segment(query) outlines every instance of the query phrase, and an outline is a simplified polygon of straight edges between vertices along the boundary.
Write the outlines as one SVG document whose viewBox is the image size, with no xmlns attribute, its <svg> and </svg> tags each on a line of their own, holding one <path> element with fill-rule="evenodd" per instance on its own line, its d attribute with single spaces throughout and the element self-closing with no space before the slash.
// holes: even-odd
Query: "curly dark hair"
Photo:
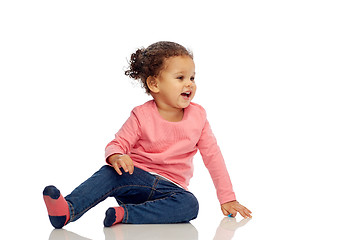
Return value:
<svg viewBox="0 0 351 240">
<path fill-rule="evenodd" d="M 149 76 L 157 76 L 162 69 L 163 65 L 165 59 L 172 57 L 179 56 L 190 56 L 193 60 L 193 56 L 192 52 L 181 45 L 177 43 L 166 41 L 161 41 L 153 44 L 146 48 L 141 48 L 131 55 L 129 63 L 129 68 L 125 71 L 125 75 L 131 77 L 132 79 L 140 81 L 147 94 L 150 94 L 150 90 L 147 85 L 146 81 Z"/>
</svg>

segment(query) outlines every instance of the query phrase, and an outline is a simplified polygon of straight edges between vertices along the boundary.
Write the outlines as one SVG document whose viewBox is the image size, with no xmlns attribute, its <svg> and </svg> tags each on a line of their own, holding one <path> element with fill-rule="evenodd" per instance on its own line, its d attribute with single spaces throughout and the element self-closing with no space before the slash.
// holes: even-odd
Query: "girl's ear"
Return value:
<svg viewBox="0 0 351 240">
<path fill-rule="evenodd" d="M 149 76 L 146 81 L 148 87 L 152 93 L 158 93 L 159 91 L 158 85 L 157 83 L 157 79 L 155 77 L 151 76 Z"/>
</svg>

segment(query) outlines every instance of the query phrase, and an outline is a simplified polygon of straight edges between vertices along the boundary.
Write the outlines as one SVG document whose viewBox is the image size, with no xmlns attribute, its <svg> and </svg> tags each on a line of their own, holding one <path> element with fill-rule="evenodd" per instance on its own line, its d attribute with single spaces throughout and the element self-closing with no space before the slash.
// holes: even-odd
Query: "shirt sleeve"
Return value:
<svg viewBox="0 0 351 240">
<path fill-rule="evenodd" d="M 115 139 L 113 140 L 109 143 L 108 144 L 105 149 L 105 158 L 107 163 L 109 164 L 107 161 L 108 157 L 114 154 L 129 154 L 131 149 L 138 140 L 140 137 L 140 123 L 136 114 L 134 110 L 133 110 L 130 116 L 119 131 L 115 134 Z"/>
<path fill-rule="evenodd" d="M 212 131 L 209 123 L 207 118 L 200 138 L 198 144 L 197 144 L 203 159 L 204 163 L 210 174 L 216 189 L 218 199 L 221 204 L 232 201 L 236 200 L 236 198 L 232 185 L 222 154 L 218 145 L 215 137 Z"/>
</svg>

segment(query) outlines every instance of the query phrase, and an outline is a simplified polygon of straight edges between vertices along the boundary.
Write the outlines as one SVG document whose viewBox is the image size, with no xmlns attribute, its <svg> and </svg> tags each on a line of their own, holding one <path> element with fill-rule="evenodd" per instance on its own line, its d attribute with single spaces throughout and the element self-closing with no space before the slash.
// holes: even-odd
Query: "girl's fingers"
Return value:
<svg viewBox="0 0 351 240">
<path fill-rule="evenodd" d="M 237 215 L 237 211 L 233 212 L 231 212 L 230 215 L 230 217 L 235 217 Z"/>
<path fill-rule="evenodd" d="M 251 216 L 248 210 L 246 208 L 244 211 L 246 215 L 246 217 L 249 217 L 250 219 Z"/>
<path fill-rule="evenodd" d="M 128 169 L 130 174 L 133 174 L 134 170 L 134 165 L 132 164 L 130 165 L 128 165 Z"/>
<path fill-rule="evenodd" d="M 250 216 L 251 211 L 246 208 L 247 207 L 241 206 L 237 211 L 239 212 L 242 217 L 247 218 L 251 218 L 251 214 Z"/>
<path fill-rule="evenodd" d="M 122 173 L 117 163 L 115 162 L 113 165 L 114 168 L 119 175 L 122 175 Z"/>
<path fill-rule="evenodd" d="M 134 166 L 133 162 L 129 156 L 127 155 L 119 155 L 112 159 L 110 159 L 110 163 L 114 168 L 116 172 L 120 175 L 124 174 L 123 173 L 121 169 L 125 170 L 124 171 L 124 172 L 128 172 L 131 174 L 133 174 L 134 170 Z"/>
<path fill-rule="evenodd" d="M 123 168 L 124 171 L 127 172 L 129 171 L 127 166 L 124 161 L 122 161 L 120 162 L 121 168 Z"/>
<path fill-rule="evenodd" d="M 244 208 L 246 213 L 251 219 L 252 215 L 251 217 L 252 212 L 248 209 L 245 207 Z"/>
<path fill-rule="evenodd" d="M 249 218 L 253 217 L 250 215 L 250 211 L 249 210 L 245 208 L 243 212 L 244 212 L 245 216 L 246 219 L 248 217 Z"/>
<path fill-rule="evenodd" d="M 129 156 L 127 155 L 122 155 L 119 160 L 120 167 L 124 169 L 123 170 L 126 172 L 129 172 L 129 174 L 133 174 L 134 170 L 134 166 L 133 162 Z"/>
<path fill-rule="evenodd" d="M 229 212 L 223 208 L 222 207 L 222 211 L 223 215 L 227 216 L 231 213 Z"/>
</svg>

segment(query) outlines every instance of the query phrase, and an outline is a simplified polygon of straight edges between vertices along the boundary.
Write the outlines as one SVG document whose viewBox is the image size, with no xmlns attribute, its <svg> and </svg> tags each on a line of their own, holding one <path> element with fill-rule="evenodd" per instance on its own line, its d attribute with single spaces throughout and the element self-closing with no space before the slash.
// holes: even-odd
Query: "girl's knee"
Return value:
<svg viewBox="0 0 351 240">
<path fill-rule="evenodd" d="M 191 198 L 190 196 L 190 201 L 194 209 L 197 209 L 198 212 L 199 208 L 199 203 L 196 197 L 191 193 L 190 194 Z"/>
<path fill-rule="evenodd" d="M 113 176 L 116 172 L 114 168 L 108 165 L 105 165 L 101 167 L 99 171 L 100 172 L 102 172 L 106 174 L 113 174 Z"/>
<path fill-rule="evenodd" d="M 92 178 L 101 179 L 107 179 L 105 180 L 100 180 L 102 181 L 106 181 L 106 180 L 110 179 L 114 179 L 118 174 L 117 173 L 114 169 L 114 168 L 108 165 L 104 165 L 96 172 L 94 174 L 92 177 Z"/>
<path fill-rule="evenodd" d="M 197 217 L 199 210 L 199 203 L 197 199 L 192 193 L 188 192 L 187 193 L 187 201 L 185 201 L 185 203 L 187 206 L 188 221 L 195 219 Z"/>
</svg>

